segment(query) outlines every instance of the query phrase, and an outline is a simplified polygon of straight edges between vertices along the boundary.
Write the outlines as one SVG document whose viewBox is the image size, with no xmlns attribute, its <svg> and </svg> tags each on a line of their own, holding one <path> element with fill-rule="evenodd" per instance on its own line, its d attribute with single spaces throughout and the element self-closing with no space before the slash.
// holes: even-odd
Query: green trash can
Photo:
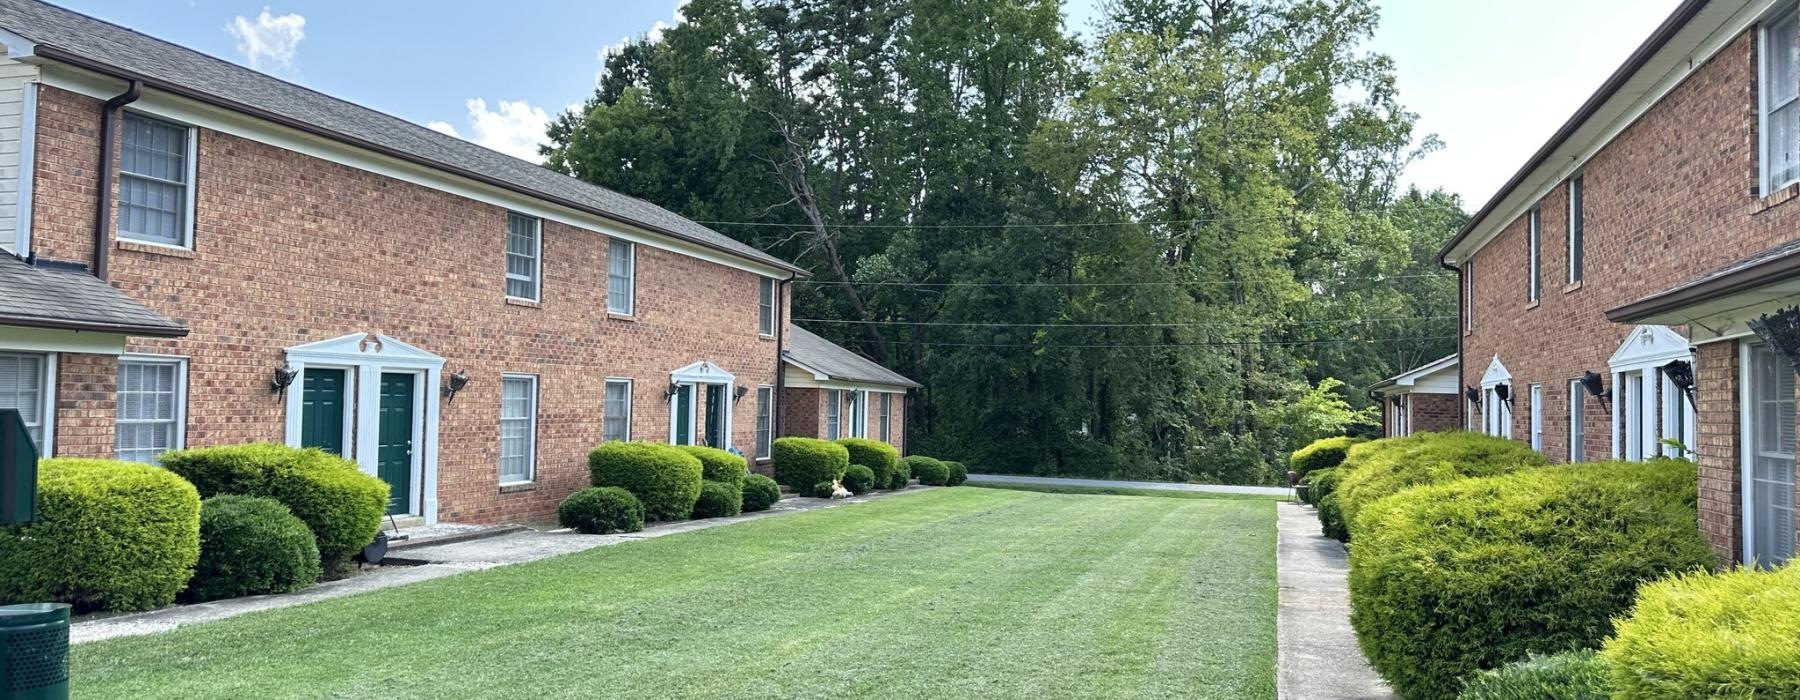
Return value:
<svg viewBox="0 0 1800 700">
<path fill-rule="evenodd" d="M 67 700 L 69 696 L 69 633 L 70 605 L 60 603 L 33 603 L 0 606 L 0 700 Z"/>
</svg>

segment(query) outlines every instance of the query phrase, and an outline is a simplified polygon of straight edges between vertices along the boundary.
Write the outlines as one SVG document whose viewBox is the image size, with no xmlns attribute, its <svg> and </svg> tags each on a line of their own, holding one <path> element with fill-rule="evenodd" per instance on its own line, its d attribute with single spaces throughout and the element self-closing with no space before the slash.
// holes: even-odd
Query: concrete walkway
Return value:
<svg viewBox="0 0 1800 700">
<path fill-rule="evenodd" d="M 1350 607 L 1347 590 L 1348 563 L 1343 545 L 1321 534 L 1314 509 L 1297 503 L 1279 503 L 1278 508 L 1278 620 L 1277 697 L 1286 700 L 1353 700 L 1394 698 L 1390 689 L 1368 664 L 1358 646 L 1349 622 Z"/>
<path fill-rule="evenodd" d="M 1277 487 L 1188 484 L 1182 483 L 1125 481 L 1005 475 L 971 474 L 968 479 L 970 484 L 1022 485 L 1117 489 L 1138 489 L 1281 497 L 1290 497 L 1293 490 Z"/>
<path fill-rule="evenodd" d="M 466 572 L 531 562 L 599 547 L 718 527 L 805 511 L 849 505 L 923 491 L 930 487 L 912 486 L 902 491 L 880 492 L 837 501 L 826 499 L 792 497 L 779 500 L 770 510 L 733 517 L 686 521 L 651 526 L 638 533 L 607 535 L 582 535 L 567 530 L 545 531 L 525 530 L 488 538 L 413 547 L 391 552 L 387 560 L 394 564 L 375 567 L 348 578 L 323 583 L 293 594 L 243 597 L 205 603 L 175 606 L 148 612 L 80 620 L 71 625 L 71 642 L 76 644 L 107 639 L 165 632 L 187 625 L 225 619 L 254 612 L 278 609 L 430 580 Z"/>
</svg>

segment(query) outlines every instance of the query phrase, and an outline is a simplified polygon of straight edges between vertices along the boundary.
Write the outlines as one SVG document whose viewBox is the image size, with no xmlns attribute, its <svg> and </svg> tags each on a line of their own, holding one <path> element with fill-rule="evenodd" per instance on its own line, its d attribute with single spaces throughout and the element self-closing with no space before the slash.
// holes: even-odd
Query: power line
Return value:
<svg viewBox="0 0 1800 700">
<path fill-rule="evenodd" d="M 1453 276 L 1448 273 L 1424 273 L 1420 274 L 1368 277 L 1346 277 L 1324 280 L 1291 280 L 1283 278 L 1244 279 L 1236 280 L 1162 281 L 1152 282 L 920 282 L 908 281 L 849 281 L 848 284 L 856 286 L 902 286 L 939 288 L 952 287 L 1136 287 L 1171 286 L 1185 287 L 1211 285 L 1242 285 L 1273 281 L 1290 281 L 1303 285 L 1324 284 L 1350 281 L 1383 282 L 1408 279 L 1447 278 Z M 793 284 L 840 285 L 846 283 L 838 280 L 798 279 Z"/>
<path fill-rule="evenodd" d="M 885 320 L 824 319 L 796 318 L 791 320 L 797 323 L 821 323 L 863 325 L 883 325 L 937 327 L 1012 328 L 1145 328 L 1210 327 L 1241 328 L 1249 324 L 1212 321 L 1145 323 L 1060 323 L 950 322 Z M 1443 316 L 1378 318 L 1334 320 L 1299 320 L 1287 322 L 1283 325 L 1355 325 L 1367 323 L 1420 322 L 1454 320 L 1457 316 Z"/>
<path fill-rule="evenodd" d="M 1194 219 L 1133 221 L 1125 220 L 1097 222 L 1041 223 L 961 224 L 892 224 L 856 223 L 823 224 L 826 229 L 918 229 L 941 230 L 982 230 L 1027 228 L 1031 229 L 1056 228 L 1094 228 L 1114 226 L 1164 226 L 1213 223 L 1284 221 L 1290 219 L 1291 215 L 1270 215 L 1257 217 L 1240 216 L 1199 218 Z M 813 224 L 807 223 L 728 221 L 718 220 L 694 220 L 694 223 L 712 226 L 734 226 L 790 228 L 814 228 Z"/>
<path fill-rule="evenodd" d="M 1044 349 L 1165 349 L 1199 347 L 1275 347 L 1396 342 L 1420 342 L 1453 339 L 1454 335 L 1418 336 L 1383 338 L 1354 338 L 1304 341 L 1216 341 L 1185 343 L 1141 344 L 1104 344 L 1082 345 L 1056 344 L 996 344 L 974 343 L 940 343 L 934 342 L 916 343 L 921 346 L 938 347 L 1017 348 Z M 889 339 L 884 342 L 895 344 L 914 345 L 909 340 Z"/>
</svg>

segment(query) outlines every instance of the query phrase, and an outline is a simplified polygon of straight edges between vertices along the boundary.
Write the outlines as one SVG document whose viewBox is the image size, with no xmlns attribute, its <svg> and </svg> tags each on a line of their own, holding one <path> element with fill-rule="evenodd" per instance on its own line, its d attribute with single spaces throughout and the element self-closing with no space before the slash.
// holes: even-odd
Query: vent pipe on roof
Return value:
<svg viewBox="0 0 1800 700">
<path fill-rule="evenodd" d="M 99 154 L 99 175 L 94 236 L 93 274 L 103 280 L 108 279 L 109 246 L 111 242 L 112 206 L 114 194 L 114 170 L 113 155 L 115 148 L 117 125 L 117 114 L 121 108 L 140 99 L 143 83 L 138 80 L 130 80 L 126 91 L 106 101 L 101 109 L 101 140 Z"/>
</svg>

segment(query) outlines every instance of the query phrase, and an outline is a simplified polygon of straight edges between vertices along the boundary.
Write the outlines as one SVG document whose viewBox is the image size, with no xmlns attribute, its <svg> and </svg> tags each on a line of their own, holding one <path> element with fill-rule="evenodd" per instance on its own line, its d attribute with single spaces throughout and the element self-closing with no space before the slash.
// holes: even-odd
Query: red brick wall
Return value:
<svg viewBox="0 0 1800 700">
<path fill-rule="evenodd" d="M 817 388 L 785 387 L 782 392 L 783 417 L 781 435 L 822 438 L 829 434 L 826 424 L 825 392 Z M 905 453 L 905 416 L 906 394 L 892 394 L 890 410 L 890 438 L 888 442 Z M 880 394 L 871 392 L 866 413 L 867 427 L 866 435 L 873 439 L 880 439 L 879 401 Z"/>
<path fill-rule="evenodd" d="M 114 424 L 118 378 L 117 357 L 66 353 L 59 355 L 57 370 L 56 410 L 54 451 L 58 456 L 111 455 L 115 444 Z"/>
<path fill-rule="evenodd" d="M 605 311 L 608 238 L 546 220 L 543 238 L 542 302 L 531 306 L 506 302 L 504 290 L 505 209 L 221 133 L 200 130 L 195 251 L 173 255 L 124 242 L 113 250 L 112 281 L 126 293 L 191 326 L 185 340 L 133 342 L 131 350 L 189 356 L 188 446 L 284 440 L 284 403 L 269 390 L 268 374 L 284 361 L 284 348 L 358 332 L 382 333 L 447 358 L 445 373 L 465 371 L 472 380 L 441 412 L 439 456 L 440 518 L 451 521 L 488 522 L 546 516 L 566 494 L 586 484 L 585 453 L 599 441 L 604 377 L 634 378 L 633 438 L 666 442 L 670 416 L 663 395 L 671 370 L 706 359 L 734 374 L 740 387 L 775 383 L 776 343 L 758 336 L 757 275 L 642 245 L 638 246 L 636 316 L 629 320 L 609 318 Z M 80 260 L 89 258 L 99 102 L 47 87 L 40 100 L 34 241 L 40 255 Z M 502 495 L 497 484 L 499 391 L 502 372 L 539 375 L 536 488 Z M 102 361 L 70 356 L 64 368 L 93 367 L 85 384 L 97 390 L 75 394 L 76 372 L 65 369 L 57 425 L 59 452 L 103 455 L 111 450 L 109 371 Z M 754 391 L 734 406 L 733 442 L 747 451 L 755 444 Z"/>
<path fill-rule="evenodd" d="M 1709 388 L 1697 394 L 1697 461 L 1700 465 L 1698 504 L 1700 525 L 1717 553 L 1731 561 L 1738 560 L 1743 540 L 1740 513 L 1742 492 L 1740 463 L 1741 457 L 1741 433 L 1739 429 L 1739 350 L 1737 341 L 1701 345 L 1695 360 L 1696 386 Z"/>
<path fill-rule="evenodd" d="M 1411 394 L 1409 398 L 1413 433 L 1436 432 L 1461 428 L 1459 408 L 1461 397 L 1447 394 Z"/>
</svg>

